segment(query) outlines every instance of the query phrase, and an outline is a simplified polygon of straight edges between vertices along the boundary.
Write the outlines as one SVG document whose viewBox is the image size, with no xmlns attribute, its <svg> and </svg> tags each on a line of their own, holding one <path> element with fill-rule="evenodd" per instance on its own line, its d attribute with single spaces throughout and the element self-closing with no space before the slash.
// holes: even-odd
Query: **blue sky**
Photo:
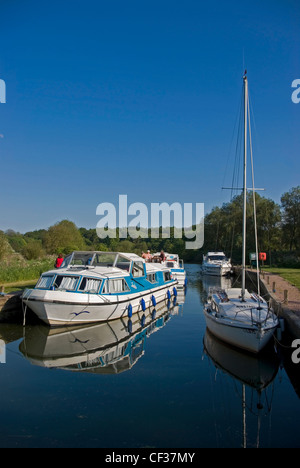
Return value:
<svg viewBox="0 0 300 468">
<path fill-rule="evenodd" d="M 71 219 L 78 227 L 95 228 L 97 223 L 96 207 L 103 202 L 117 203 L 119 194 L 127 194 L 129 203 L 140 202 L 147 204 L 158 202 L 204 203 L 206 212 L 228 200 L 229 194 L 221 190 L 222 185 L 230 183 L 233 169 L 229 158 L 241 94 L 243 70 L 247 67 L 251 100 L 255 122 L 253 129 L 257 186 L 266 188 L 264 196 L 279 202 L 282 194 L 299 183 L 300 104 L 292 103 L 292 80 L 300 78 L 300 4 L 298 0 L 202 1 L 81 0 L 68 1 L 0 0 L 0 78 L 6 82 L 6 104 L 0 104 L 1 230 L 10 228 L 22 232 L 48 227 L 63 219 Z"/>
</svg>

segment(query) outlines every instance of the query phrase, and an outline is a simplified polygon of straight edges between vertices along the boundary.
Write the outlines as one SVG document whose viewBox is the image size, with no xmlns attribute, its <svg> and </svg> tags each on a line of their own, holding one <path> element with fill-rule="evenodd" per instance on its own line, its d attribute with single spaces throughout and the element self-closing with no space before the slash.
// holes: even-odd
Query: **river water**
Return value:
<svg viewBox="0 0 300 468">
<path fill-rule="evenodd" d="M 238 351 L 222 343 L 207 332 L 203 312 L 203 303 L 210 286 L 221 280 L 202 278 L 199 265 L 187 265 L 188 283 L 186 294 L 179 294 L 177 304 L 167 304 L 127 320 L 82 328 L 51 330 L 42 324 L 28 323 L 24 328 L 20 325 L 0 324 L 0 447 L 24 447 L 143 448 L 264 447 L 300 447 L 298 424 L 300 417 L 300 364 L 292 364 L 291 338 L 284 336 L 284 347 L 273 342 L 261 356 L 257 357 Z"/>
</svg>

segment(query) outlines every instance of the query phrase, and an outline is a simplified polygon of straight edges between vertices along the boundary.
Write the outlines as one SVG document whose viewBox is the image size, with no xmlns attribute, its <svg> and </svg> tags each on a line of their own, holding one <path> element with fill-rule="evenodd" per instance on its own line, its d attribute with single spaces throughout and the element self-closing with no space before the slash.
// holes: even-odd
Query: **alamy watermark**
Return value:
<svg viewBox="0 0 300 468">
<path fill-rule="evenodd" d="M 1 103 L 5 104 L 6 102 L 6 84 L 4 80 L 0 79 L 0 103 Z"/>
<path fill-rule="evenodd" d="M 185 249 L 198 249 L 202 247 L 204 243 L 204 203 L 184 203 L 174 202 L 171 205 L 165 202 L 159 203 L 151 203 L 150 210 L 146 204 L 139 202 L 132 203 L 128 207 L 128 199 L 127 195 L 119 195 L 119 203 L 117 209 L 113 203 L 105 202 L 99 204 L 96 210 L 96 215 L 101 217 L 96 226 L 97 236 L 102 239 L 108 238 L 117 238 L 117 225 L 119 228 L 118 237 L 125 240 L 128 236 L 134 239 L 141 238 L 171 238 L 171 225 L 174 225 L 174 238 L 181 238 L 190 239 L 185 242 Z"/>
<path fill-rule="evenodd" d="M 2 340 L 0 340 L 0 364 L 5 364 L 6 362 L 6 346 L 4 341 Z"/>
<path fill-rule="evenodd" d="M 299 364 L 300 362 L 300 339 L 295 339 L 292 344 L 292 348 L 296 348 L 296 349 L 292 354 L 291 359 L 292 357 L 292 362 L 295 364 Z"/>
<path fill-rule="evenodd" d="M 292 93 L 291 98 L 293 103 L 298 104 L 300 101 L 300 79 L 294 79 L 291 86 L 292 88 L 296 88 Z"/>
</svg>

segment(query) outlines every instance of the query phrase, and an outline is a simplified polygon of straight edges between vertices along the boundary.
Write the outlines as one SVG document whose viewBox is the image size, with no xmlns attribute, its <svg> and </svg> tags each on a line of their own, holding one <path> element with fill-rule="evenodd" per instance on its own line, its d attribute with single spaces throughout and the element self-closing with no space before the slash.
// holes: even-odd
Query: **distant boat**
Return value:
<svg viewBox="0 0 300 468">
<path fill-rule="evenodd" d="M 272 337 L 278 325 L 278 318 L 265 300 L 260 296 L 259 267 L 257 263 L 257 282 L 258 294 L 248 292 L 245 287 L 246 279 L 246 213 L 247 191 L 247 135 L 248 123 L 247 123 L 249 107 L 248 96 L 248 82 L 246 73 L 243 78 L 244 84 L 244 150 L 243 209 L 243 223 L 242 276 L 242 289 L 238 288 L 231 288 L 226 291 L 224 290 L 215 291 L 208 300 L 204 307 L 204 311 L 207 327 L 214 335 L 230 344 L 254 353 L 259 353 L 267 344 Z M 254 180 L 253 182 L 254 221 L 255 229 L 256 251 L 256 257 L 258 260 L 258 250 L 255 205 L 255 197 Z"/>
<path fill-rule="evenodd" d="M 161 260 L 160 253 L 155 253 L 152 258 L 152 262 L 156 263 L 156 259 L 159 264 L 171 270 L 172 278 L 178 281 L 178 287 L 186 287 L 186 273 L 183 260 L 180 259 L 178 254 L 173 254 L 164 252 L 165 260 Z"/>
<path fill-rule="evenodd" d="M 22 300 L 25 310 L 28 306 L 41 320 L 51 326 L 84 324 L 100 322 L 127 317 L 144 310 L 151 305 L 155 306 L 159 302 L 176 298 L 178 281 L 172 278 L 171 270 L 165 266 L 145 263 L 143 259 L 137 255 L 128 253 L 88 251 L 89 252 L 74 252 L 66 258 L 60 268 L 42 274 L 34 289 L 28 289 L 23 293 Z"/>
<path fill-rule="evenodd" d="M 231 273 L 232 267 L 230 260 L 226 256 L 224 252 L 209 252 L 203 257 L 202 270 L 203 274 L 211 275 L 216 276 L 225 276 Z"/>
</svg>

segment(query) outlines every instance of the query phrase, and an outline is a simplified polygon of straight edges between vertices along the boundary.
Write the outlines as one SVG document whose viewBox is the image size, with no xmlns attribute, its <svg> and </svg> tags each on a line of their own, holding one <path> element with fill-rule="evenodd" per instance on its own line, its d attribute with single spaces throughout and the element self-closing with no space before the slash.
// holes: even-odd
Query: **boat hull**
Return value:
<svg viewBox="0 0 300 468">
<path fill-rule="evenodd" d="M 49 291 L 27 290 L 22 299 L 25 308 L 28 307 L 35 313 L 40 320 L 51 326 L 58 326 L 84 324 L 102 322 L 121 318 L 142 311 L 146 308 L 168 299 L 177 295 L 177 281 L 161 287 L 150 290 L 146 293 L 139 293 L 128 295 L 115 295 L 108 298 L 100 295 L 81 295 L 69 293 L 67 300 L 66 295 L 62 296 L 62 293 L 55 291 Z M 154 296 L 155 302 L 152 301 Z"/>
<path fill-rule="evenodd" d="M 277 326 L 276 321 L 273 326 L 265 327 L 259 327 L 261 328 L 238 325 L 228 320 L 219 319 L 205 308 L 204 312 L 206 320 L 206 325 L 210 332 L 223 341 L 229 343 L 229 344 L 253 353 L 258 353 L 264 349 L 272 337 Z"/>
<path fill-rule="evenodd" d="M 182 288 L 185 287 L 186 283 L 186 274 L 185 270 L 174 270 L 172 269 L 171 271 L 173 279 L 178 281 L 178 286 Z"/>
<path fill-rule="evenodd" d="M 203 266 L 202 270 L 204 274 L 214 276 L 225 276 L 230 274 L 231 272 L 231 267 L 227 266 L 217 265 L 218 266 L 204 265 Z"/>
</svg>

